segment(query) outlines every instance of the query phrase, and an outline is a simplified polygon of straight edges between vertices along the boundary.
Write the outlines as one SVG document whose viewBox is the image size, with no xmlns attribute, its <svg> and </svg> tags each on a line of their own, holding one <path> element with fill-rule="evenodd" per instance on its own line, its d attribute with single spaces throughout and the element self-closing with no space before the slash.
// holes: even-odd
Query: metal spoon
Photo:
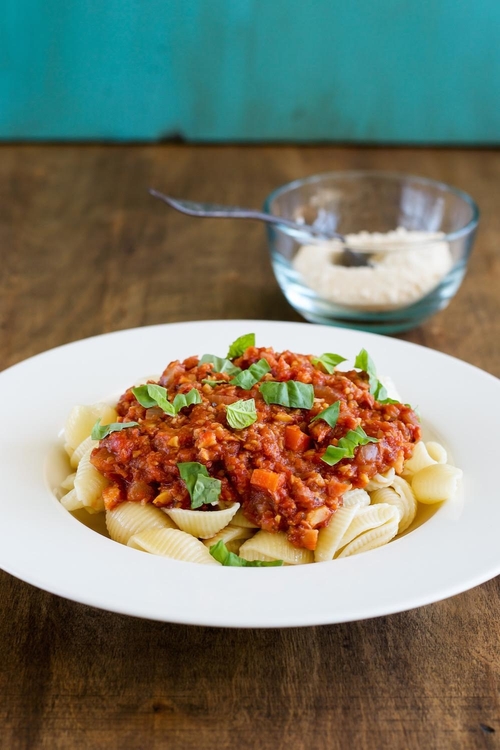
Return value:
<svg viewBox="0 0 500 750">
<path fill-rule="evenodd" d="M 344 245 L 341 261 L 341 265 L 350 267 L 355 266 L 371 266 L 368 255 L 351 249 L 347 247 L 345 237 L 339 233 L 317 228 L 308 224 L 304 224 L 278 216 L 254 210 L 239 207 L 197 202 L 181 199 L 177 199 L 150 188 L 149 192 L 152 196 L 161 200 L 178 211 L 187 215 L 202 218 L 225 218 L 257 220 L 283 227 L 293 230 L 295 238 L 305 241 L 339 239 Z"/>
</svg>

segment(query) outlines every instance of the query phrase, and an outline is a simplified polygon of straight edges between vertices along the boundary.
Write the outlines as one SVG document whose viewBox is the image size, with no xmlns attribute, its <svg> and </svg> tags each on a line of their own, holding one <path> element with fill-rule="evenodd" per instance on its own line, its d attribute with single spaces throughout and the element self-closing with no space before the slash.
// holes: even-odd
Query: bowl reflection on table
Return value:
<svg viewBox="0 0 500 750">
<path fill-rule="evenodd" d="M 346 268 L 342 245 L 337 242 L 326 243 L 311 242 L 295 230 L 269 225 L 268 233 L 273 269 L 283 292 L 292 306 L 309 321 L 390 334 L 412 328 L 447 305 L 457 291 L 465 274 L 479 218 L 479 211 L 474 201 L 466 193 L 439 182 L 403 174 L 364 171 L 321 174 L 287 184 L 274 191 L 266 200 L 265 209 L 269 213 L 312 225 L 321 230 L 347 235 L 348 246 L 368 264 Z"/>
</svg>

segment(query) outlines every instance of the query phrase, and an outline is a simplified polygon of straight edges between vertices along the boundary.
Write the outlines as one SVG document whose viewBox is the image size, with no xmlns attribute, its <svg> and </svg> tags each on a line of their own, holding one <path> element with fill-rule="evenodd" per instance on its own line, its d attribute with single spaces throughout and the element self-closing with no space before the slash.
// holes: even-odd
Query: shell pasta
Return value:
<svg viewBox="0 0 500 750">
<path fill-rule="evenodd" d="M 109 538 L 133 550 L 191 563 L 248 567 L 309 564 L 347 558 L 388 544 L 423 521 L 418 507 L 452 500 L 463 472 L 449 463 L 446 449 L 438 442 L 422 440 L 419 422 L 411 407 L 389 397 L 366 350 L 359 352 L 353 370 L 338 369 L 343 358 L 336 354 L 313 355 L 277 354 L 271 349 L 257 349 L 250 333 L 230 345 L 228 359 L 211 355 L 171 363 L 159 378 L 138 380 L 120 399 L 116 407 L 103 403 L 72 408 L 62 437 L 69 471 L 57 490 L 61 505 L 69 512 L 103 513 Z"/>
</svg>

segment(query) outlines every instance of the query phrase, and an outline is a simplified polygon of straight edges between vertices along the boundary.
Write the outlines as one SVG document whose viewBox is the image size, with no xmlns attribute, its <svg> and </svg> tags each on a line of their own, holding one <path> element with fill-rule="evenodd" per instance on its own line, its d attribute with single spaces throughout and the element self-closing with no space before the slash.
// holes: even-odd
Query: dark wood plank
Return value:
<svg viewBox="0 0 500 750">
<path fill-rule="evenodd" d="M 182 750 L 205 748 L 343 750 L 347 748 L 495 748 L 500 743 L 499 579 L 444 602 L 386 618 L 330 627 L 267 631 L 208 629 L 148 622 L 104 612 L 61 599 L 0 574 L 0 712 L 2 748 L 174 748 Z M 3 367 L 48 348 L 94 334 L 133 326 L 192 319 L 229 318 L 299 319 L 281 295 L 270 269 L 263 227 L 249 223 L 196 222 L 173 213 L 147 196 L 149 184 L 182 196 L 259 206 L 268 191 L 282 182 L 317 171 L 369 167 L 415 172 L 451 182 L 474 194 L 484 212 L 480 234 L 463 287 L 448 309 L 403 338 L 456 355 L 499 376 L 500 372 L 500 213 L 497 208 L 500 153 L 495 151 L 273 147 L 95 146 L 4 146 L 0 158 L 0 345 Z"/>
</svg>

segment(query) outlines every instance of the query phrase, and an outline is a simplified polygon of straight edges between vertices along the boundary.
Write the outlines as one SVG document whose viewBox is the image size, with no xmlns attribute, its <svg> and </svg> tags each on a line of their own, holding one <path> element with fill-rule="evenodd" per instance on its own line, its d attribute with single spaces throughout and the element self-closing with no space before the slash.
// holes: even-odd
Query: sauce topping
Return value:
<svg viewBox="0 0 500 750">
<path fill-rule="evenodd" d="M 232 375 L 227 372 L 216 373 L 213 362 L 201 362 L 197 356 L 169 363 L 158 384 L 167 390 L 169 401 L 196 388 L 201 396 L 201 403 L 191 403 L 172 417 L 158 406 L 146 407 L 141 405 L 130 388 L 119 400 L 117 411 L 122 422 L 137 422 L 138 426 L 113 432 L 100 441 L 90 457 L 93 464 L 111 483 L 104 491 L 105 506 L 110 509 L 124 501 L 151 503 L 164 508 L 191 508 L 190 496 L 176 464 L 195 461 L 205 466 L 210 476 L 221 481 L 220 505 L 239 502 L 246 518 L 268 532 L 284 531 L 295 546 L 315 549 L 319 528 L 326 526 L 335 510 L 342 505 L 342 494 L 349 489 L 365 487 L 371 477 L 393 467 L 399 473 L 421 435 L 418 418 L 410 406 L 399 403 L 378 403 L 370 392 L 368 374 L 356 371 L 327 373 L 313 364 L 310 356 L 251 346 L 233 363 L 244 371 L 264 359 L 271 369 L 247 390 L 230 382 Z M 314 388 L 312 408 L 294 408 L 266 402 L 260 392 L 261 384 L 272 381 L 304 383 Z M 335 446 L 351 431 L 359 427 L 375 441 L 358 446 L 352 458 L 345 458 L 330 466 L 322 458 L 330 445 Z M 254 400 L 257 419 L 248 427 L 236 430 L 228 421 L 227 406 L 248 398 Z M 338 416 L 333 428 L 325 419 L 313 419 L 335 402 L 339 402 Z M 218 507 L 201 505 L 200 511 L 212 512 Z"/>
</svg>

